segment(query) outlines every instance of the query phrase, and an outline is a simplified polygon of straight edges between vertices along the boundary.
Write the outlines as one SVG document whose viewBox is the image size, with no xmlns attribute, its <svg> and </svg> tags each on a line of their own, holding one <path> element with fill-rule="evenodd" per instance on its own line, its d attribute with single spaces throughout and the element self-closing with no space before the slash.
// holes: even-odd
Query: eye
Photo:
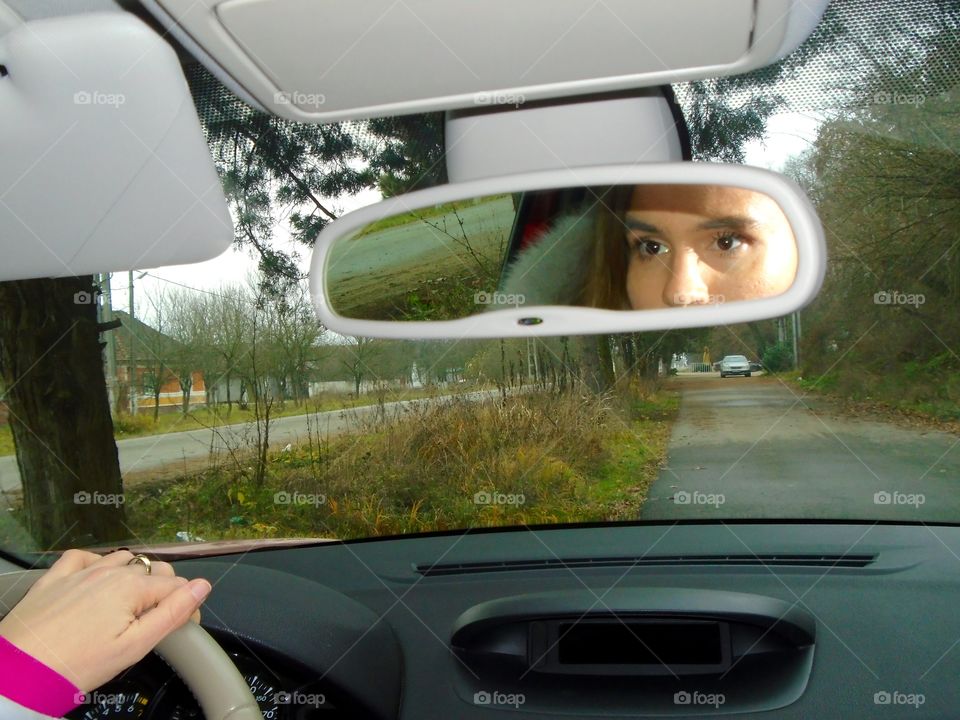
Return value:
<svg viewBox="0 0 960 720">
<path fill-rule="evenodd" d="M 731 233 L 723 233 L 718 235 L 714 238 L 714 242 L 717 248 L 722 252 L 729 252 L 741 246 L 745 241 L 741 236 Z"/>
<path fill-rule="evenodd" d="M 637 240 L 631 243 L 631 247 L 643 258 L 669 253 L 669 246 L 659 241 L 647 238 Z"/>
</svg>

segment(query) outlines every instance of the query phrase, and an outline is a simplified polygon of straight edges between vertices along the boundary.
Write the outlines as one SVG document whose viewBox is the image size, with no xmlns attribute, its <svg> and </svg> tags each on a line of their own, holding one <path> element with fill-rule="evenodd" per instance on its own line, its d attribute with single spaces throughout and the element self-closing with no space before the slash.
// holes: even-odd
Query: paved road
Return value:
<svg viewBox="0 0 960 720">
<path fill-rule="evenodd" d="M 343 314 L 350 316 L 352 311 L 383 303 L 385 298 L 404 297 L 417 290 L 421 281 L 474 273 L 478 271 L 472 252 L 498 268 L 506 248 L 503 244 L 510 232 L 515 214 L 511 197 L 504 194 L 486 202 L 460 208 L 457 215 L 435 216 L 428 218 L 427 223 L 415 222 L 392 227 L 339 243 L 332 249 L 327 271 L 328 287 L 334 307 Z M 470 239 L 470 250 L 453 239 L 461 237 L 461 231 Z M 433 227 L 446 228 L 452 237 L 438 231 Z M 383 312 L 381 308 L 375 311 L 375 316 Z M 494 291 L 493 286 L 481 290 Z"/>
<path fill-rule="evenodd" d="M 201 463 L 210 457 L 211 451 L 223 457 L 229 447 L 240 447 L 254 430 L 250 423 L 219 427 L 216 435 L 209 430 L 195 430 L 119 440 L 117 444 L 121 471 L 125 478 L 165 468 L 182 468 L 184 464 Z M 312 437 L 333 435 L 354 429 L 360 419 L 371 416 L 377 409 L 377 405 L 360 407 L 346 411 L 339 410 L 307 415 L 284 417 L 270 422 L 270 446 L 277 447 L 308 440 L 308 429 Z M 14 456 L 0 457 L 0 489 L 7 491 L 20 489 L 19 470 Z M 405 406 L 436 402 L 437 398 L 384 403 L 383 408 L 388 413 L 400 411 Z M 497 391 L 479 391 L 465 394 L 459 397 L 472 400 L 493 396 Z"/>
<path fill-rule="evenodd" d="M 680 412 L 672 431 L 667 465 L 652 486 L 641 514 L 641 519 L 806 518 L 960 521 L 960 436 L 844 417 L 825 402 L 789 389 L 775 379 L 766 377 L 732 378 L 681 376 L 674 381 L 681 394 Z"/>
</svg>

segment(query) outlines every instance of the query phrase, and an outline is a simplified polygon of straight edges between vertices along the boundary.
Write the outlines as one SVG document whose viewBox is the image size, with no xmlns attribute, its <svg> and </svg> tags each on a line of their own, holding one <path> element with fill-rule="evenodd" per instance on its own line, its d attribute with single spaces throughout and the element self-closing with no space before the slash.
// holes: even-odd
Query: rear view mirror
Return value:
<svg viewBox="0 0 960 720">
<path fill-rule="evenodd" d="M 356 212 L 333 223 L 320 235 L 312 266 L 312 287 L 319 318 L 331 329 L 348 334 L 391 337 L 495 337 L 639 331 L 735 323 L 788 314 L 808 302 L 820 287 L 825 267 L 825 248 L 820 223 L 801 189 L 779 174 L 742 166 L 680 163 L 655 165 L 604 167 L 535 173 L 439 187 L 395 198 Z"/>
</svg>

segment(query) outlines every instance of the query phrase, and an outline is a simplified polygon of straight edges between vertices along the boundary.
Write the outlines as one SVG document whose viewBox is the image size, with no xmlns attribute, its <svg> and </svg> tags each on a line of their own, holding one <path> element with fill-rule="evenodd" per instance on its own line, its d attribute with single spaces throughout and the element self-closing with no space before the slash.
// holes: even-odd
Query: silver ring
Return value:
<svg viewBox="0 0 960 720">
<path fill-rule="evenodd" d="M 137 554 L 129 561 L 128 561 L 127 565 L 137 564 L 137 563 L 141 564 L 145 567 L 147 575 L 151 575 L 151 562 L 149 558 L 142 554 Z"/>
</svg>

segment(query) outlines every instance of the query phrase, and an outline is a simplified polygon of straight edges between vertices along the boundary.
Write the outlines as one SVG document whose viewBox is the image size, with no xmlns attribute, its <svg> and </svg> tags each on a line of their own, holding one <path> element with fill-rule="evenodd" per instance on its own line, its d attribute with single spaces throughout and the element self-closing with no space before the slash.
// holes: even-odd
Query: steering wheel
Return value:
<svg viewBox="0 0 960 720">
<path fill-rule="evenodd" d="M 261 711 L 247 683 L 230 658 L 209 634 L 193 621 L 170 634 L 156 646 L 155 651 L 179 676 L 197 699 L 207 720 L 262 720 Z M 32 585 L 45 572 L 41 570 L 24 571 L 0 574 L 0 618 L 6 615 L 23 597 Z"/>
</svg>

